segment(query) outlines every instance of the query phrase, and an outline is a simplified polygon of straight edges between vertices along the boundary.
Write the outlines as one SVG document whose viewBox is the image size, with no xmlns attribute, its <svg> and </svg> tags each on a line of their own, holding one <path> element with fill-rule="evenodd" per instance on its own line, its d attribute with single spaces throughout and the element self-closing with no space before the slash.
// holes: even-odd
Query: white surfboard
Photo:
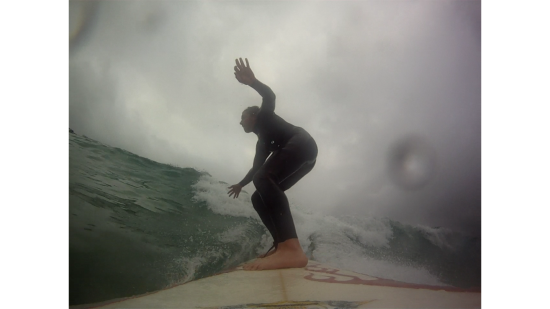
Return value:
<svg viewBox="0 0 550 309">
<path fill-rule="evenodd" d="M 241 266 L 216 275 L 175 286 L 156 292 L 103 304 L 94 308 L 196 308 L 211 309 L 225 308 L 229 309 L 252 308 L 481 308 L 481 291 L 465 290 L 452 287 L 420 285 L 379 278 L 344 270 L 310 260 L 305 268 L 258 271 L 244 271 Z"/>
</svg>

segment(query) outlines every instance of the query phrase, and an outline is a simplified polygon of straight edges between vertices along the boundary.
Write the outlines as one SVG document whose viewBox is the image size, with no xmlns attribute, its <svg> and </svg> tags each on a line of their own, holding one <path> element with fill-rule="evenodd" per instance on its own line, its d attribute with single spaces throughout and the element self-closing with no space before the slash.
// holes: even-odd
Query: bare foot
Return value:
<svg viewBox="0 0 550 309">
<path fill-rule="evenodd" d="M 306 256 L 301 247 L 297 238 L 294 238 L 278 244 L 277 251 L 271 255 L 265 258 L 256 260 L 243 266 L 243 269 L 248 270 L 268 270 L 272 269 L 295 268 L 305 267 L 308 262 L 307 256 Z"/>
<path fill-rule="evenodd" d="M 256 265 L 259 261 L 259 259 L 255 259 L 257 260 L 252 261 L 249 263 L 243 265 L 243 269 L 246 270 L 251 270 L 251 269 L 256 267 Z"/>
<path fill-rule="evenodd" d="M 276 251 L 276 249 L 273 249 L 273 250 L 267 253 L 259 255 L 259 256 L 256 257 L 258 258 L 263 258 L 273 255 Z"/>
<path fill-rule="evenodd" d="M 257 258 L 264 258 L 272 255 L 277 251 L 277 247 L 273 247 L 269 249 L 268 252 L 265 253 L 258 256 Z"/>
</svg>

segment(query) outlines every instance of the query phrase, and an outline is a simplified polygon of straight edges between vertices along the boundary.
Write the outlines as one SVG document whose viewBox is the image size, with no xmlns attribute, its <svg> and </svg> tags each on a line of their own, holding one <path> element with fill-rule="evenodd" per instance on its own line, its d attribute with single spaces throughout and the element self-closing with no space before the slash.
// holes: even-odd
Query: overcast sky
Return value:
<svg viewBox="0 0 550 309">
<path fill-rule="evenodd" d="M 119 147 L 159 162 L 205 170 L 217 179 L 233 184 L 241 180 L 252 165 L 256 135 L 244 133 L 239 123 L 241 112 L 248 106 L 261 104 L 261 98 L 254 90 L 237 82 L 233 74 L 234 59 L 247 57 L 256 77 L 273 89 L 277 96 L 275 112 L 289 122 L 306 129 L 317 141 L 319 154 L 315 169 L 287 193 L 291 202 L 324 213 L 388 217 L 405 223 L 440 226 L 479 235 L 481 227 L 481 1 L 422 1 L 230 1 L 225 2 L 153 1 L 70 2 L 69 105 L 69 125 L 76 133 L 85 135 L 111 146 Z M 409 174 L 392 174 L 399 162 L 409 164 Z M 403 153 L 416 158 L 416 163 L 398 161 Z M 418 180 L 407 186 L 406 175 Z M 254 189 L 251 183 L 244 189 L 251 193 Z"/>
</svg>

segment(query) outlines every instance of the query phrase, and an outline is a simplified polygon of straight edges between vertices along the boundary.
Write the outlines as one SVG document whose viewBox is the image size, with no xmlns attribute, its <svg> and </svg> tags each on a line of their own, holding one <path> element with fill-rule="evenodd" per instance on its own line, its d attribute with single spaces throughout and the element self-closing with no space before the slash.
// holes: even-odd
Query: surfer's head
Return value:
<svg viewBox="0 0 550 309">
<path fill-rule="evenodd" d="M 242 112 L 241 121 L 240 123 L 246 133 L 248 133 L 252 132 L 256 124 L 257 116 L 258 113 L 260 109 L 258 106 L 251 106 L 246 109 Z"/>
</svg>

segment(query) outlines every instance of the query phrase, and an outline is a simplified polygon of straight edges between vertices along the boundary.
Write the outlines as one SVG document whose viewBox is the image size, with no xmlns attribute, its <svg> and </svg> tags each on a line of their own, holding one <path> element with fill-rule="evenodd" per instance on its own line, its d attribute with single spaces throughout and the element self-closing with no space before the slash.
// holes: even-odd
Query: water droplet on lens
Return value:
<svg viewBox="0 0 550 309">
<path fill-rule="evenodd" d="M 390 147 L 388 155 L 388 172 L 391 180 L 399 187 L 406 190 L 417 190 L 429 183 L 435 173 L 436 165 L 436 155 L 435 151 L 425 139 L 417 136 L 408 136 L 399 140 Z"/>
</svg>

